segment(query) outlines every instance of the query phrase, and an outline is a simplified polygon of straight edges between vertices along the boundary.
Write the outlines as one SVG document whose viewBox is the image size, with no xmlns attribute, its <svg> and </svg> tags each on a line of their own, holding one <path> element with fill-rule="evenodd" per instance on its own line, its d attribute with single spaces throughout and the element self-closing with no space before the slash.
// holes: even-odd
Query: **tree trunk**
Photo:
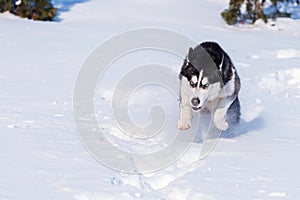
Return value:
<svg viewBox="0 0 300 200">
<path fill-rule="evenodd" d="M 254 8 L 255 6 L 254 11 L 254 15 L 252 23 L 254 23 L 259 17 L 259 13 L 261 12 L 260 9 L 261 11 L 260 4 L 259 0 L 255 0 L 254 3 Z"/>
</svg>

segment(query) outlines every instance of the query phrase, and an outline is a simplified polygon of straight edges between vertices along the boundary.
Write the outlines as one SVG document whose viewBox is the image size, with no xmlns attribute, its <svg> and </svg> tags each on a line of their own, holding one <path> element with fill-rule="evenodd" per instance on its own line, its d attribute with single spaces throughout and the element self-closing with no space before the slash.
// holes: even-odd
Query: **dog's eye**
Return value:
<svg viewBox="0 0 300 200">
<path fill-rule="evenodd" d="M 194 85 L 196 84 L 192 81 L 189 82 L 192 87 L 196 86 Z"/>
<path fill-rule="evenodd" d="M 207 82 L 206 84 L 202 85 L 203 90 L 204 89 L 207 89 L 209 85 Z"/>
</svg>

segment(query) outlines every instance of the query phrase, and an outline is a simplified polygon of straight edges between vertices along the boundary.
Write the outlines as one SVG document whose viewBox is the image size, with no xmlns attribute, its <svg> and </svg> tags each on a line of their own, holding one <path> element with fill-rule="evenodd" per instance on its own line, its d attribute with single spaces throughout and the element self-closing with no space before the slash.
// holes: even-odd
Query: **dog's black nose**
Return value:
<svg viewBox="0 0 300 200">
<path fill-rule="evenodd" d="M 193 106 L 198 106 L 200 102 L 199 98 L 195 97 L 193 98 L 192 98 L 191 102 Z"/>
</svg>

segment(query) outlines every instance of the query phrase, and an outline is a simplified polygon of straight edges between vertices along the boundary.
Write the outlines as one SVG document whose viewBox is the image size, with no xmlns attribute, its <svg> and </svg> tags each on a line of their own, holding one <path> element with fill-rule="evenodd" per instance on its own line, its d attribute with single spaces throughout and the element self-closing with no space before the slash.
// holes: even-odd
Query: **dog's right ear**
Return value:
<svg viewBox="0 0 300 200">
<path fill-rule="evenodd" d="M 181 70 L 179 75 L 179 79 L 182 79 L 182 76 L 185 76 L 186 71 L 185 73 L 186 70 L 185 69 L 187 68 L 188 64 L 187 58 L 185 58 L 183 63 L 181 67 Z"/>
<path fill-rule="evenodd" d="M 183 69 L 187 67 L 188 66 L 188 62 L 193 59 L 195 54 L 193 48 L 191 47 L 190 46 L 188 54 L 184 60 L 184 62 L 181 69 Z"/>
<path fill-rule="evenodd" d="M 188 66 L 188 62 L 187 58 L 185 58 L 181 68 L 183 69 L 187 67 Z"/>
</svg>

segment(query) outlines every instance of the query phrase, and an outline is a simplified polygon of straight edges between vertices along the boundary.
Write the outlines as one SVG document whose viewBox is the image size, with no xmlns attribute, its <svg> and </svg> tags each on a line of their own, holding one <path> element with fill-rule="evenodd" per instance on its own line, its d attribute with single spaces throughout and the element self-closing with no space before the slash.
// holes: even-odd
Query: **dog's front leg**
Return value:
<svg viewBox="0 0 300 200">
<path fill-rule="evenodd" d="M 227 130 L 229 126 L 228 123 L 225 118 L 226 118 L 226 114 L 228 109 L 235 99 L 235 97 L 233 98 L 228 97 L 223 99 L 222 99 L 219 104 L 215 110 L 213 117 L 214 126 L 220 130 Z"/>
<path fill-rule="evenodd" d="M 180 113 L 180 118 L 177 125 L 178 129 L 182 130 L 186 130 L 190 128 L 191 126 L 192 113 L 191 108 L 189 102 L 189 96 L 182 92 L 181 94 Z"/>
</svg>

